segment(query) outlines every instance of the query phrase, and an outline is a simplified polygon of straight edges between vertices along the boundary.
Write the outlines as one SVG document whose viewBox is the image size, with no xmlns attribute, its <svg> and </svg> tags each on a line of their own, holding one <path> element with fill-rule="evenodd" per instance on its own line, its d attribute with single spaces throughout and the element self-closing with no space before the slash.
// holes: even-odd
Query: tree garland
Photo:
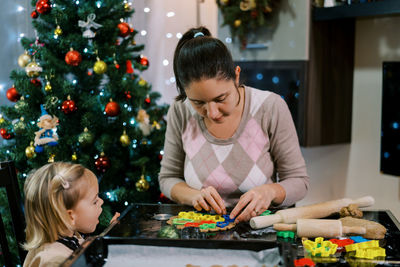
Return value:
<svg viewBox="0 0 400 267">
<path fill-rule="evenodd" d="M 222 26 L 229 25 L 232 34 L 232 38 L 238 37 L 241 44 L 241 48 L 245 50 L 247 43 L 247 35 L 248 33 L 266 25 L 269 19 L 271 19 L 273 11 L 276 7 L 279 1 L 280 0 L 216 0 L 219 8 L 220 8 L 223 18 L 223 22 Z"/>
</svg>

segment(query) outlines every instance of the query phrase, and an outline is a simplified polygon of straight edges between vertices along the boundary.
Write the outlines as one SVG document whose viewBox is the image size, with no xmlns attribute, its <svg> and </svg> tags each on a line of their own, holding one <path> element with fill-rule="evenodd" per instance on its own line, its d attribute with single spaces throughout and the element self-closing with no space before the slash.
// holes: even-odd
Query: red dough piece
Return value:
<svg viewBox="0 0 400 267">
<path fill-rule="evenodd" d="M 304 266 L 308 266 L 312 267 L 316 265 L 315 264 L 311 259 L 307 258 L 304 258 L 300 259 L 294 260 L 294 265 L 297 267 Z"/>
</svg>

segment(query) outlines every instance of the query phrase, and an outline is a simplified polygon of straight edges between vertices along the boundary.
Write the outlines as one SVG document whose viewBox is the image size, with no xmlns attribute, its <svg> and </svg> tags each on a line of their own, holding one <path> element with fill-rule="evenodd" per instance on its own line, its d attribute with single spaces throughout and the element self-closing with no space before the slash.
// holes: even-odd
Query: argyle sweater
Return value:
<svg viewBox="0 0 400 267">
<path fill-rule="evenodd" d="M 199 190 L 205 187 L 214 186 L 228 206 L 233 206 L 242 194 L 254 187 L 264 184 L 277 182 L 286 190 L 286 197 L 280 207 L 289 206 L 302 199 L 307 193 L 309 181 L 304 160 L 301 153 L 295 128 L 290 112 L 284 100 L 277 94 L 267 91 L 263 91 L 245 86 L 245 106 L 239 126 L 233 136 L 227 139 L 218 139 L 208 132 L 203 119 L 193 108 L 188 100 L 183 102 L 177 101 L 170 106 L 167 117 L 167 127 L 164 146 L 164 155 L 162 160 L 159 181 L 161 190 L 167 197 L 171 199 L 171 189 L 175 184 L 184 181 L 191 187 Z"/>
</svg>

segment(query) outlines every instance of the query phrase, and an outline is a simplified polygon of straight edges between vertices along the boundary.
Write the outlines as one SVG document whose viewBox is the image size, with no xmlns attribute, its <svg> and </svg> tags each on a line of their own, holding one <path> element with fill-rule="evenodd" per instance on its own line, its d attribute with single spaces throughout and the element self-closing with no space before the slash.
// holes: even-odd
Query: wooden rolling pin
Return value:
<svg viewBox="0 0 400 267">
<path fill-rule="evenodd" d="M 305 237 L 312 238 L 316 237 L 333 238 L 340 237 L 346 234 L 353 234 L 362 235 L 366 233 L 366 228 L 359 226 L 350 227 L 346 226 L 342 226 L 342 222 L 340 220 L 322 219 L 298 219 L 296 224 L 274 224 L 273 228 L 278 231 L 297 231 L 297 236 L 301 237 Z"/>
<path fill-rule="evenodd" d="M 270 226 L 276 223 L 296 223 L 296 219 L 312 219 L 323 218 L 331 215 L 340 211 L 340 209 L 347 206 L 351 204 L 358 204 L 359 207 L 366 207 L 374 205 L 374 198 L 370 196 L 366 196 L 355 200 L 349 198 L 345 198 L 331 201 L 324 202 L 306 206 L 293 208 L 282 210 L 277 211 L 275 214 L 264 216 L 253 217 L 250 221 L 250 226 L 254 229 L 258 229 Z"/>
</svg>

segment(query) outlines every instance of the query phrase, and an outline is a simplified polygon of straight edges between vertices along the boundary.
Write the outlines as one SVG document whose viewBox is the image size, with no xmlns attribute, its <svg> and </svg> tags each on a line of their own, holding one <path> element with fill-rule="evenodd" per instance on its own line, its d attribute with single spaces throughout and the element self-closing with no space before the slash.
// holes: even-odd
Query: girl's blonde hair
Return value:
<svg viewBox="0 0 400 267">
<path fill-rule="evenodd" d="M 61 236 L 65 236 L 74 231 L 67 210 L 73 208 L 82 196 L 83 190 L 77 184 L 81 177 L 84 175 L 85 169 L 82 165 L 62 162 L 56 162 L 47 164 L 37 170 L 27 178 L 24 185 L 25 201 L 25 216 L 27 225 L 26 230 L 26 242 L 23 246 L 27 251 L 38 247 L 45 243 L 51 243 L 56 241 Z"/>
</svg>

